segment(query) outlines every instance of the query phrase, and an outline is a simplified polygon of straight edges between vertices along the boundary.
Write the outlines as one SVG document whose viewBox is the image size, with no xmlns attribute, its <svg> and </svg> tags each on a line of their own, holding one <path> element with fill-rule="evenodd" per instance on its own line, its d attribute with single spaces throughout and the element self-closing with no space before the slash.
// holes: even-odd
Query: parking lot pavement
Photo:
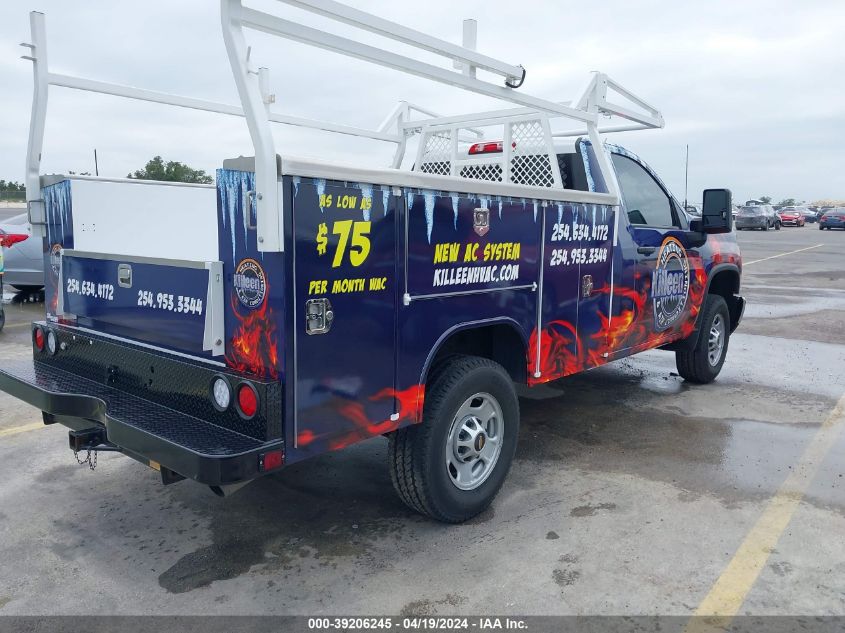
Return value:
<svg viewBox="0 0 845 633">
<path fill-rule="evenodd" d="M 393 492 L 386 466 L 386 442 L 382 438 L 293 466 L 222 500 L 190 481 L 163 488 L 155 472 L 127 458 L 103 453 L 94 472 L 75 463 L 61 427 L 14 430 L 39 421 L 38 412 L 0 394 L 0 439 L 0 529 L 4 564 L 0 570 L 0 613 L 321 614 L 693 614 L 700 605 L 731 603 L 738 614 L 845 614 L 845 446 L 837 404 L 845 391 L 845 269 L 841 263 L 845 233 L 822 232 L 812 226 L 765 233 L 739 233 L 746 264 L 742 289 L 749 302 L 745 320 L 733 338 L 724 371 L 714 385 L 689 387 L 675 373 L 673 354 L 656 350 L 523 394 L 521 439 L 511 475 L 491 509 L 464 526 L 434 524 L 406 510 Z M 26 306 L 9 309 L 7 330 L 0 335 L 2 358 L 30 354 L 27 323 L 40 309 Z"/>
</svg>

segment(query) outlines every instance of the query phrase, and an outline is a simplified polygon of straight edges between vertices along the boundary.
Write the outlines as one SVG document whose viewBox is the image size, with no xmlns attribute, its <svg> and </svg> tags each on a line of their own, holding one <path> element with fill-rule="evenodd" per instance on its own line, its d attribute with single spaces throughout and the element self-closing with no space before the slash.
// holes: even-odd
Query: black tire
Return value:
<svg viewBox="0 0 845 633">
<path fill-rule="evenodd" d="M 781 226 L 782 226 L 780 222 L 775 222 L 775 230 L 779 231 L 780 229 L 781 231 Z"/>
<path fill-rule="evenodd" d="M 825 227 L 824 227 L 820 225 L 819 228 L 819 230 L 824 230 Z"/>
<path fill-rule="evenodd" d="M 718 295 L 708 294 L 705 300 L 697 342 L 695 347 L 691 350 L 676 350 L 676 364 L 679 375 L 689 382 L 704 384 L 712 382 L 717 377 L 721 370 L 725 360 L 729 345 L 730 331 L 730 318 L 728 308 L 724 298 Z M 721 319 L 723 334 L 722 349 L 715 363 L 710 361 L 710 332 L 718 315 Z"/>
<path fill-rule="evenodd" d="M 399 496 L 409 508 L 442 522 L 460 523 L 477 515 L 488 507 L 500 489 L 509 471 L 515 451 L 519 425 L 519 404 L 511 378 L 500 365 L 487 359 L 470 356 L 458 356 L 438 366 L 427 383 L 422 423 L 400 429 L 390 434 L 388 452 L 392 481 Z M 450 431 L 461 406 L 474 395 L 480 393 L 489 394 L 500 406 L 503 422 L 500 453 L 486 478 L 474 489 L 462 490 L 453 482 L 446 465 L 446 459 Z"/>
<path fill-rule="evenodd" d="M 3 308 L 1 304 L 0 307 L 0 331 L 2 331 L 5 325 L 5 313 Z M 2 298 L 0 295 L 0 300 L 2 300 Z"/>
</svg>

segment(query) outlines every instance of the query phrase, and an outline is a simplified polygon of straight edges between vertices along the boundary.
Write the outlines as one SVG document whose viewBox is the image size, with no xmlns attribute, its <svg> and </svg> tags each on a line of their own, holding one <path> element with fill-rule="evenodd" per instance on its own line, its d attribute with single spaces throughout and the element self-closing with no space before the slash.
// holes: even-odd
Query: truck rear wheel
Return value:
<svg viewBox="0 0 845 633">
<path fill-rule="evenodd" d="M 436 369 L 426 387 L 423 423 L 394 431 L 389 437 L 389 457 L 393 484 L 402 500 L 413 510 L 443 522 L 460 523 L 478 514 L 488 507 L 503 483 L 513 460 L 519 428 L 519 404 L 511 379 L 500 365 L 484 358 L 461 356 L 450 360 Z"/>
<path fill-rule="evenodd" d="M 727 305 L 723 297 L 713 294 L 708 294 L 705 301 L 700 329 L 696 346 L 691 350 L 676 350 L 676 366 L 681 377 L 690 382 L 705 384 L 713 381 L 718 376 L 724 363 L 728 348 L 730 332 L 730 319 Z"/>
</svg>

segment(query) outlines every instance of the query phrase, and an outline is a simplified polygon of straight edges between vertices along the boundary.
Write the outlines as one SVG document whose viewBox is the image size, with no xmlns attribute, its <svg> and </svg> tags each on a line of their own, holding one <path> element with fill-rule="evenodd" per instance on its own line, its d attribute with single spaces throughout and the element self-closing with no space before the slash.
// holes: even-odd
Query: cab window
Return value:
<svg viewBox="0 0 845 633">
<path fill-rule="evenodd" d="M 679 226 L 678 221 L 673 210 L 671 199 L 658 183 L 654 179 L 641 165 L 627 157 L 615 153 L 611 155 L 613 164 L 616 171 L 622 196 L 630 223 L 636 225 L 643 225 L 655 227 L 668 228 Z"/>
</svg>

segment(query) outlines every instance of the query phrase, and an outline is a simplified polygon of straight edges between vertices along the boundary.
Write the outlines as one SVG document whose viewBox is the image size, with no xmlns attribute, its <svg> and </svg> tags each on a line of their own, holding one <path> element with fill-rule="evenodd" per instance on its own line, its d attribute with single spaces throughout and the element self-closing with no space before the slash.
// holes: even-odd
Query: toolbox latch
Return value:
<svg viewBox="0 0 845 633">
<path fill-rule="evenodd" d="M 306 334 L 311 335 L 324 334 L 330 331 L 334 316 L 331 304 L 328 298 L 319 298 L 307 300 L 305 305 L 306 311 Z"/>
</svg>

